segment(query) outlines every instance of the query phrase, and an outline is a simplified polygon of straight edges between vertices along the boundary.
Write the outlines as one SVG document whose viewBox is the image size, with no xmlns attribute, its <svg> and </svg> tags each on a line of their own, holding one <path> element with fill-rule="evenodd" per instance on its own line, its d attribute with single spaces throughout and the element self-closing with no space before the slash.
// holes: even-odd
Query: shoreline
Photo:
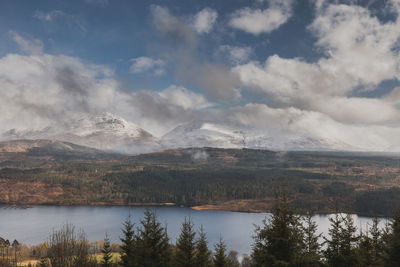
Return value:
<svg viewBox="0 0 400 267">
<path fill-rule="evenodd" d="M 133 203 L 125 204 L 109 203 L 105 203 L 95 202 L 97 203 L 81 204 L 53 204 L 49 203 L 21 204 L 10 204 L 0 203 L 0 209 L 28 209 L 36 207 L 46 207 L 44 206 L 53 207 L 168 207 L 187 208 L 196 211 L 225 211 L 229 212 L 250 213 L 271 213 L 271 209 L 265 209 L 246 207 L 230 206 L 222 204 L 209 204 L 190 206 L 179 205 L 175 203 Z M 372 214 L 358 213 L 353 211 L 347 212 L 343 211 L 339 213 L 353 214 L 362 217 L 367 217 L 371 218 L 375 216 L 371 215 Z M 333 214 L 336 212 L 333 210 L 322 210 L 320 211 L 315 211 L 313 215 L 324 215 Z M 389 218 L 386 216 L 376 216 L 382 218 Z M 301 213 L 298 215 L 305 215 L 306 213 Z"/>
</svg>

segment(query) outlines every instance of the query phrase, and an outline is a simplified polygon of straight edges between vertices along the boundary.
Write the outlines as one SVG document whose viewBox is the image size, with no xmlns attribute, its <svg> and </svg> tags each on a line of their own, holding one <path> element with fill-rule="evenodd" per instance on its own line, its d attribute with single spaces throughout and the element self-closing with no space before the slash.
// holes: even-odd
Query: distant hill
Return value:
<svg viewBox="0 0 400 267">
<path fill-rule="evenodd" d="M 0 153 L 7 154 L 19 154 L 20 156 L 33 157 L 49 157 L 53 158 L 57 160 L 78 159 L 93 159 L 110 158 L 121 157 L 121 155 L 114 153 L 105 152 L 100 150 L 88 147 L 77 145 L 72 143 L 59 141 L 55 140 L 44 140 L 41 139 L 37 140 L 18 140 L 6 141 L 0 142 Z"/>
<path fill-rule="evenodd" d="M 133 156 L 114 154 L 66 142 L 47 140 L 18 140 L 0 143 L 0 204 L 46 204 L 69 205 L 160 205 L 171 203 L 203 209 L 217 209 L 264 212 L 270 210 L 278 186 L 285 186 L 294 206 L 301 211 L 312 209 L 317 212 L 332 212 L 338 202 L 341 210 L 371 215 L 375 214 L 390 215 L 394 208 L 400 204 L 400 156 L 393 154 L 331 152 L 287 152 L 256 149 L 229 149 L 205 147 L 197 148 L 172 149 Z"/>
</svg>

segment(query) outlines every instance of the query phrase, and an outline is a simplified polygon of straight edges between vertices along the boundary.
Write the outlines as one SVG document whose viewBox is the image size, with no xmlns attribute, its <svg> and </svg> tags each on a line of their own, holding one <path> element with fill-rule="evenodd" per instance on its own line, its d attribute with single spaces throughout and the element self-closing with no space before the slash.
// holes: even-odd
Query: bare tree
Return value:
<svg viewBox="0 0 400 267">
<path fill-rule="evenodd" d="M 84 232 L 81 230 L 76 234 L 74 226 L 70 224 L 66 224 L 59 230 L 54 230 L 49 239 L 49 243 L 48 256 L 51 262 L 51 266 L 64 267 L 71 267 L 78 266 L 83 267 L 88 266 L 92 266 L 93 262 L 89 255 L 89 243 Z"/>
</svg>

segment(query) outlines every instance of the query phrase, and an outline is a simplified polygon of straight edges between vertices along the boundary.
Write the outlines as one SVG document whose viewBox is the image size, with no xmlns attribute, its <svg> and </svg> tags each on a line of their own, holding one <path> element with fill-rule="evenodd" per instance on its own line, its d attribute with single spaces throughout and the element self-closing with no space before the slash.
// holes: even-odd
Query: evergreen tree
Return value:
<svg viewBox="0 0 400 267">
<path fill-rule="evenodd" d="M 317 230 L 317 226 L 316 222 L 312 220 L 313 213 L 309 212 L 305 218 L 303 223 L 301 226 L 303 233 L 303 238 L 304 238 L 303 242 L 304 246 L 303 249 L 303 253 L 301 261 L 301 265 L 305 267 L 307 266 L 310 267 L 321 266 L 320 244 L 318 240 L 322 234 L 316 234 Z"/>
<path fill-rule="evenodd" d="M 357 266 L 359 260 L 356 249 L 359 238 L 356 234 L 357 229 L 354 224 L 354 221 L 350 214 L 347 214 L 343 219 L 343 227 L 341 233 L 341 239 L 340 252 L 342 256 L 343 260 L 343 266 Z"/>
<path fill-rule="evenodd" d="M 219 240 L 219 241 L 215 246 L 215 253 L 213 258 L 213 262 L 215 267 L 228 267 L 228 260 L 226 254 L 226 246 L 221 236 Z"/>
<path fill-rule="evenodd" d="M 145 212 L 145 216 L 143 220 L 141 220 L 141 228 L 138 229 L 137 244 L 137 261 L 141 267 L 171 266 L 171 251 L 169 243 L 169 239 L 167 233 L 166 228 L 163 228 L 157 220 L 155 213 L 147 209 Z"/>
<path fill-rule="evenodd" d="M 328 231 L 329 233 L 330 239 L 324 237 L 325 241 L 326 248 L 324 251 L 324 255 L 328 266 L 342 266 L 340 265 L 342 261 L 340 252 L 341 240 L 342 217 L 337 213 L 335 213 L 334 217 L 329 217 L 330 225 L 331 225 Z"/>
<path fill-rule="evenodd" d="M 194 266 L 195 260 L 195 232 L 193 229 L 193 224 L 190 219 L 185 218 L 185 220 L 181 228 L 181 232 L 176 245 L 176 249 L 175 262 L 177 266 L 186 267 L 190 267 Z"/>
<path fill-rule="evenodd" d="M 396 266 L 400 266 L 400 207 L 394 214 L 390 227 L 390 233 L 388 245 L 388 258 L 386 264 L 388 266 L 392 267 Z"/>
<path fill-rule="evenodd" d="M 331 223 L 331 227 L 329 230 L 330 240 L 325 238 L 327 246 L 326 250 L 324 251 L 325 257 L 329 266 L 343 267 L 352 266 L 357 266 L 359 263 L 359 258 L 357 254 L 357 243 L 359 238 L 356 234 L 356 227 L 354 226 L 354 222 L 350 214 L 343 217 L 336 213 L 334 217 L 329 219 Z"/>
<path fill-rule="evenodd" d="M 134 224 L 132 223 L 130 215 L 129 215 L 123 224 L 123 230 L 122 228 L 123 235 L 120 239 L 122 243 L 121 246 L 121 260 L 120 264 L 125 267 L 132 267 L 137 266 L 136 263 L 135 251 L 136 249 L 136 237 L 134 231 Z"/>
<path fill-rule="evenodd" d="M 103 247 L 101 251 L 103 255 L 102 261 L 101 263 L 102 267 L 111 267 L 112 265 L 112 253 L 110 241 L 107 234 L 106 233 L 106 238 L 105 236 Z"/>
<path fill-rule="evenodd" d="M 301 229 L 299 216 L 294 215 L 289 203 L 285 192 L 280 192 L 277 197 L 270 220 L 263 219 L 263 228 L 257 227 L 255 232 L 252 256 L 254 266 L 295 266 L 299 263 L 303 246 L 303 237 Z"/>
<path fill-rule="evenodd" d="M 208 248 L 206 234 L 204 231 L 203 226 L 200 227 L 199 237 L 197 241 L 196 242 L 196 247 L 195 266 L 198 267 L 209 267 L 212 265 L 211 260 L 211 253 Z"/>
<path fill-rule="evenodd" d="M 360 264 L 362 266 L 369 266 L 374 267 L 383 266 L 384 261 L 383 260 L 383 247 L 382 234 L 379 228 L 379 220 L 376 216 L 373 220 L 373 223 L 371 227 L 365 234 L 361 233 L 360 235 L 359 246 L 357 252 L 359 256 Z"/>
</svg>

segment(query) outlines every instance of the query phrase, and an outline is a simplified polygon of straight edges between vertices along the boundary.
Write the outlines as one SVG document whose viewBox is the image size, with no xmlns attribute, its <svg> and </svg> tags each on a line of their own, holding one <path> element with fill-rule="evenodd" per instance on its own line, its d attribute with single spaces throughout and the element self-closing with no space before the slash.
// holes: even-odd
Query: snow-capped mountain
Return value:
<svg viewBox="0 0 400 267">
<path fill-rule="evenodd" d="M 235 148 L 241 148 L 245 146 L 243 133 L 227 126 L 224 126 L 211 123 L 197 122 L 192 122 L 177 127 L 165 135 L 161 139 L 161 144 L 165 147 L 202 147 Z"/>
<path fill-rule="evenodd" d="M 91 115 L 65 123 L 63 127 L 47 127 L 38 131 L 29 130 L 21 131 L 13 129 L 6 132 L 1 136 L 1 140 L 18 140 L 22 139 L 35 140 L 42 139 L 62 141 L 93 148 L 110 151 L 116 151 L 131 154 L 136 154 L 157 151 L 172 148 L 201 147 L 232 148 L 244 148 L 265 149 L 282 151 L 295 150 L 345 150 L 359 151 L 360 149 L 351 146 L 339 140 L 329 140 L 321 138 L 315 138 L 299 133 L 277 132 L 273 129 L 260 131 L 229 125 L 198 121 L 180 125 L 159 139 L 135 124 L 113 114 L 109 113 L 102 113 L 97 115 Z"/>
<path fill-rule="evenodd" d="M 119 117 L 110 113 L 102 113 L 98 115 L 92 115 L 67 123 L 64 127 L 60 128 L 47 127 L 39 131 L 18 131 L 13 129 L 3 134 L 3 139 L 7 140 L 14 139 L 50 139 L 70 142 L 76 144 L 104 150 L 110 150 L 133 154 L 152 151 L 158 146 L 158 142 L 156 138 L 149 133 L 138 126 Z"/>
<path fill-rule="evenodd" d="M 287 133 L 272 133 L 266 130 L 260 131 L 237 128 L 230 126 L 204 122 L 192 122 L 177 127 L 165 135 L 161 139 L 161 143 L 163 147 L 200 147 L 237 148 L 246 148 L 263 149 L 287 151 L 288 150 L 349 150 L 356 151 L 361 149 L 351 146 L 339 140 L 330 140 L 319 138 L 313 138 L 304 135 Z"/>
</svg>

